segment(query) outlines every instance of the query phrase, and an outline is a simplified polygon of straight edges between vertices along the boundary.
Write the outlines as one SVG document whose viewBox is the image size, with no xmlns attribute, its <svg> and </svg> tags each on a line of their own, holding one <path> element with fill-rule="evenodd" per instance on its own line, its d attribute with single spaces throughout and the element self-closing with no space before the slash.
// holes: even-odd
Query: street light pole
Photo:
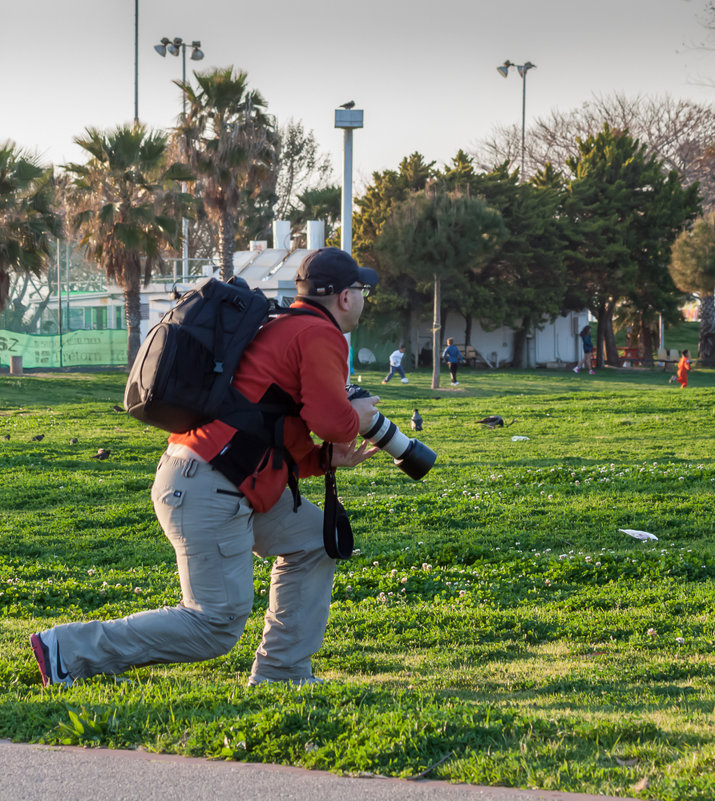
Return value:
<svg viewBox="0 0 715 801">
<path fill-rule="evenodd" d="M 134 84 L 135 82 L 134 105 L 134 122 L 135 126 L 139 124 L 138 103 L 138 27 L 139 5 L 139 0 L 135 0 L 135 77 Z"/>
<path fill-rule="evenodd" d="M 154 49 L 160 56 L 165 57 L 167 51 L 174 56 L 178 56 L 180 51 L 182 55 L 182 84 L 186 85 L 186 47 L 192 47 L 191 60 L 202 60 L 204 56 L 200 41 L 194 40 L 189 44 L 180 37 L 176 37 L 172 40 L 165 36 Z M 182 250 L 183 272 L 182 280 L 185 284 L 189 279 L 188 230 L 188 220 L 185 216 L 182 221 L 182 234 L 183 246 Z M 182 101 L 182 122 L 186 116 L 186 95 L 184 91 Z M 182 193 L 186 192 L 186 183 L 182 181 Z"/>
<path fill-rule="evenodd" d="M 521 148 L 521 161 L 520 180 L 522 183 L 524 179 L 525 157 L 525 111 L 526 89 L 526 76 L 529 69 L 537 68 L 530 60 L 521 65 L 515 64 L 507 59 L 504 63 L 496 68 L 499 73 L 506 79 L 510 67 L 516 67 L 518 73 L 522 80 L 523 87 L 522 96 L 522 125 Z"/>
<path fill-rule="evenodd" d="M 363 128 L 363 110 L 354 109 L 354 103 L 350 102 L 335 110 L 335 127 L 344 129 L 343 177 L 342 192 L 341 235 L 341 249 L 352 255 L 352 181 L 353 159 L 353 129 Z"/>
</svg>

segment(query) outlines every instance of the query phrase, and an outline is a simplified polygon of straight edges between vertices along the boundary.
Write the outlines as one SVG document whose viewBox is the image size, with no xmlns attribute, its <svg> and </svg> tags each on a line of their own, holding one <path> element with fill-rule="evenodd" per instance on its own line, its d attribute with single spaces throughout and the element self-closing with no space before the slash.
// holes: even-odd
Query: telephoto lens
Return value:
<svg viewBox="0 0 715 801">
<path fill-rule="evenodd" d="M 392 456 L 395 464 L 413 480 L 419 480 L 427 474 L 436 461 L 436 453 L 417 439 L 410 439 L 402 433 L 395 423 L 388 419 L 381 412 L 376 412 L 367 431 L 360 435 Z M 348 388 L 348 399 L 372 396 L 369 390 L 351 384 Z"/>
</svg>

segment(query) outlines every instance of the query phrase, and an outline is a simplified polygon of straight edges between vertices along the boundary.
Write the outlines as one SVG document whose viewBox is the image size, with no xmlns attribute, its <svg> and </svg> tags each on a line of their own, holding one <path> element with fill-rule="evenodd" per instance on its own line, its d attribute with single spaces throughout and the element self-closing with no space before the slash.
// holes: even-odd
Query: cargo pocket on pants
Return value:
<svg viewBox="0 0 715 801">
<path fill-rule="evenodd" d="M 217 543 L 218 551 L 222 559 L 222 574 L 225 592 L 227 617 L 230 622 L 250 614 L 253 603 L 253 556 L 250 548 L 243 542 L 241 537 L 235 536 Z"/>
</svg>

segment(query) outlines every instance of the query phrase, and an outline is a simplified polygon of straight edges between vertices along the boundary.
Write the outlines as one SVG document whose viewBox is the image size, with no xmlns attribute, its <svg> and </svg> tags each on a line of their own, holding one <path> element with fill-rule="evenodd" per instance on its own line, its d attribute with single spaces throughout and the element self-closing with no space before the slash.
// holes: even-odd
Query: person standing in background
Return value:
<svg viewBox="0 0 715 801">
<path fill-rule="evenodd" d="M 447 342 L 447 346 L 444 351 L 442 357 L 447 364 L 450 373 L 452 386 L 456 386 L 460 383 L 457 380 L 457 373 L 459 364 L 465 362 L 465 360 L 458 347 L 454 343 L 454 338 L 448 338 Z"/>
<path fill-rule="evenodd" d="M 397 350 L 393 351 L 389 358 L 389 371 L 382 383 L 385 384 L 396 374 L 401 374 L 401 383 L 405 384 L 409 383 L 402 366 L 402 360 L 406 350 L 406 346 L 401 343 Z"/>
<path fill-rule="evenodd" d="M 593 347 L 591 336 L 590 325 L 588 324 L 578 333 L 582 340 L 583 353 L 583 357 L 573 369 L 574 373 L 578 373 L 580 369 L 588 367 L 591 375 L 595 374 L 592 361 Z"/>
</svg>

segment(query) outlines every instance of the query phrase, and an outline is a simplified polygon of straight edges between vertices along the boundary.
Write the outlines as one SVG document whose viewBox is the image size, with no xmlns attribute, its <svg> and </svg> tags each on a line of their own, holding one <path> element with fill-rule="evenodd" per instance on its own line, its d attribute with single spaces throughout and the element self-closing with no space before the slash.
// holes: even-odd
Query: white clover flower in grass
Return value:
<svg viewBox="0 0 715 801">
<path fill-rule="evenodd" d="M 136 594 L 140 594 L 142 591 L 141 587 L 138 587 L 138 586 L 134 588 L 133 592 Z"/>
<path fill-rule="evenodd" d="M 685 640 L 683 637 L 676 637 L 675 639 L 676 643 L 680 645 L 684 644 Z"/>
<path fill-rule="evenodd" d="M 657 636 L 657 632 L 655 628 L 649 628 L 647 631 L 647 635 L 653 637 Z"/>
<path fill-rule="evenodd" d="M 89 569 L 87 572 L 87 573 L 89 576 L 93 576 L 95 574 L 95 570 L 93 569 Z"/>
</svg>

